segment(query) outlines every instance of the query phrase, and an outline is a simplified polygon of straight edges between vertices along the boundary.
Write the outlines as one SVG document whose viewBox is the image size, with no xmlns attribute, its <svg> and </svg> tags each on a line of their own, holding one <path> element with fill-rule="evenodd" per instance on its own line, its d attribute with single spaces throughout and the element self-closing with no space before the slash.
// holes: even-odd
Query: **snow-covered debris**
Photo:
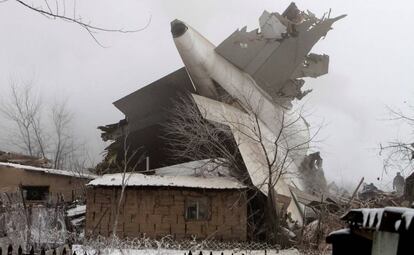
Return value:
<svg viewBox="0 0 414 255">
<path fill-rule="evenodd" d="M 71 220 L 71 224 L 74 226 L 78 226 L 85 221 L 85 217 L 83 215 L 82 217 Z"/>
<path fill-rule="evenodd" d="M 344 228 L 346 229 L 342 229 L 334 231 L 330 233 L 329 232 L 329 236 L 332 235 L 346 235 L 351 233 L 349 232 L 351 232 L 349 228 Z"/>
<path fill-rule="evenodd" d="M 61 175 L 68 176 L 76 177 L 80 178 L 93 179 L 97 177 L 97 175 L 95 175 L 88 173 L 84 173 L 77 171 L 63 170 L 47 168 L 37 167 L 26 165 L 12 163 L 6 162 L 0 162 L 0 166 L 8 167 L 12 168 L 21 169 L 32 171 L 37 171 L 49 174 Z"/>
<path fill-rule="evenodd" d="M 205 177 L 183 176 L 169 176 L 147 175 L 142 174 L 138 173 L 126 173 L 124 178 L 127 186 L 150 186 L 155 187 L 159 186 L 178 187 L 198 188 L 213 189 L 242 189 L 246 187 L 234 178 L 230 177 Z M 115 174 L 107 174 L 92 181 L 88 183 L 88 186 L 122 186 L 123 182 L 123 173 L 119 173 Z"/>
<path fill-rule="evenodd" d="M 77 206 L 68 210 L 67 211 L 67 216 L 69 217 L 73 217 L 87 213 L 86 212 L 86 205 L 77 205 Z"/>
</svg>

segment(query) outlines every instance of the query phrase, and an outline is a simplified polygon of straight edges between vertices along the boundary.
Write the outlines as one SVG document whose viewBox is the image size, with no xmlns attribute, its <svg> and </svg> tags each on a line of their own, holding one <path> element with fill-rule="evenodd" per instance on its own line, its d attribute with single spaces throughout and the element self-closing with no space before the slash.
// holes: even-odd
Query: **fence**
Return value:
<svg viewBox="0 0 414 255">
<path fill-rule="evenodd" d="M 191 250 L 187 252 L 184 252 L 184 255 L 213 255 L 213 251 L 204 251 L 194 252 L 194 254 Z M 74 251 L 72 255 L 88 255 L 88 253 L 84 253 L 80 252 L 76 253 L 76 251 Z M 214 254 L 226 255 L 224 251 L 214 251 Z M 263 250 L 261 254 L 260 252 L 260 255 L 268 255 L 268 254 L 267 250 Z M 252 252 L 241 252 L 240 255 L 247 255 L 251 253 Z M 279 250 L 276 250 L 276 253 L 279 253 Z M 234 255 L 234 253 L 230 253 L 233 255 Z"/>
<path fill-rule="evenodd" d="M 119 249 L 157 249 L 188 250 L 210 250 L 214 251 L 227 250 L 279 250 L 280 246 L 276 244 L 263 243 L 259 242 L 241 242 L 221 241 L 213 239 L 198 240 L 194 238 L 190 239 L 177 240 L 172 236 L 167 235 L 160 239 L 155 239 L 147 237 L 135 238 L 131 239 L 127 238 L 122 239 L 116 238 L 109 238 L 100 236 L 93 238 L 83 240 L 83 247 L 87 249 L 90 248 L 100 250 L 110 247 L 115 247 Z"/>
<path fill-rule="evenodd" d="M 39 249 L 41 250 L 36 251 L 33 247 L 27 252 L 24 251 L 21 245 L 17 246 L 14 246 L 10 244 L 8 245 L 4 245 L 0 246 L 0 255 L 71 255 L 71 250 L 69 245 L 64 245 L 53 249 L 49 249 L 47 250 L 44 248 Z"/>
</svg>

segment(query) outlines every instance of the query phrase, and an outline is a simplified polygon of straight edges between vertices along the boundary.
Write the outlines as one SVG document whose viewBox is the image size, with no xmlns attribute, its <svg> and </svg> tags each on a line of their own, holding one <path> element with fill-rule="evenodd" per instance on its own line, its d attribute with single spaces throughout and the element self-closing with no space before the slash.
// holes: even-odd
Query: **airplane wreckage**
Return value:
<svg viewBox="0 0 414 255">
<path fill-rule="evenodd" d="M 212 122 L 227 125 L 238 143 L 238 149 L 251 183 L 266 196 L 273 186 L 265 185 L 269 177 L 268 163 L 259 142 L 251 139 L 249 133 L 256 128 L 252 126 L 257 124 L 265 141 L 263 145 L 272 156 L 276 156 L 276 161 L 288 158 L 292 163 L 286 166 L 286 174 L 282 175 L 273 188 L 276 193 L 288 199 L 285 210 L 297 224 L 302 225 L 304 216 L 304 208 L 309 201 L 318 200 L 312 194 L 325 191 L 326 183 L 322 168 L 322 160 L 318 153 L 308 154 L 310 137 L 309 125 L 303 117 L 291 110 L 293 101 L 302 99 L 310 90 L 302 91 L 305 76 L 315 78 L 328 73 L 329 56 L 310 53 L 312 47 L 332 29 L 331 25 L 346 15 L 331 18 L 329 13 L 318 19 L 312 12 L 301 12 L 293 2 L 282 14 L 264 11 L 259 20 L 260 28 L 248 32 L 246 27 L 236 31 L 216 47 L 193 28 L 178 19 L 171 22 L 171 33 L 177 49 L 185 66 L 113 103 L 126 117 L 118 123 L 100 127 L 104 141 L 112 141 L 108 148 L 106 157 L 99 167 L 102 171 L 110 168 L 110 163 L 119 160 L 125 147 L 123 141 L 127 132 L 128 149 L 141 149 L 145 151 L 146 159 L 138 168 L 146 171 L 170 165 L 186 163 L 185 159 L 170 157 L 163 127 L 168 121 L 175 103 L 183 94 L 190 95 L 203 118 Z M 275 154 L 272 142 L 277 136 L 286 145 L 296 149 L 289 152 Z M 290 132 L 282 128 L 282 118 L 293 118 L 290 127 L 296 132 Z"/>
</svg>

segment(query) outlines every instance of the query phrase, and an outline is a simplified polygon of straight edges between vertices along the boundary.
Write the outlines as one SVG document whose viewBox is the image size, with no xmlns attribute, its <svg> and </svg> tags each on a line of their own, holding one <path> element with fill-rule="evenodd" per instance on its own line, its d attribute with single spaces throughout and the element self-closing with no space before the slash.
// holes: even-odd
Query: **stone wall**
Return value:
<svg viewBox="0 0 414 255">
<path fill-rule="evenodd" d="M 240 190 L 212 190 L 158 187 L 126 188 L 124 200 L 120 209 L 117 233 L 118 237 L 140 237 L 144 235 L 153 238 L 157 238 L 167 235 L 173 235 L 177 240 L 195 237 L 202 239 L 213 236 L 218 240 L 246 240 L 247 216 L 246 198 Z M 97 235 L 108 236 L 112 233 L 114 217 L 116 210 L 116 206 L 120 193 L 120 187 L 90 187 L 87 192 L 86 233 L 90 235 Z M 185 220 L 185 203 L 187 198 L 208 197 L 210 210 L 208 220 Z"/>
<path fill-rule="evenodd" d="M 13 193 L 19 194 L 19 185 L 28 186 L 49 186 L 49 196 L 52 201 L 56 201 L 58 196 L 63 195 L 64 201 L 72 201 L 73 197 L 74 199 L 85 194 L 85 185 L 91 180 L 87 179 L 63 175 L 49 174 L 38 171 L 31 171 L 22 169 L 0 166 L 0 192 Z"/>
</svg>

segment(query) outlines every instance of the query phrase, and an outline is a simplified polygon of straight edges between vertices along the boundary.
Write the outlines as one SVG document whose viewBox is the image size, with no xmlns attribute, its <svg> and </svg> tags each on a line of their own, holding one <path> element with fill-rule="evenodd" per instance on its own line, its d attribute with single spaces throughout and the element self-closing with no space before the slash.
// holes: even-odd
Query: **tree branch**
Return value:
<svg viewBox="0 0 414 255">
<path fill-rule="evenodd" d="M 129 30 L 125 29 L 116 29 L 106 28 L 90 24 L 90 23 L 83 22 L 81 18 L 76 18 L 75 14 L 75 8 L 74 10 L 73 18 L 66 15 L 66 6 L 64 9 L 64 13 L 59 15 L 59 5 L 56 1 L 56 10 L 57 11 L 53 12 L 49 4 L 46 0 L 45 1 L 47 7 L 47 11 L 40 7 L 36 7 L 25 2 L 21 0 L 14 0 L 19 4 L 31 10 L 36 12 L 49 18 L 56 19 L 60 19 L 67 22 L 74 23 L 80 26 L 85 29 L 95 42 L 102 47 L 104 47 L 99 41 L 94 34 L 99 31 L 104 32 L 128 33 L 133 33 L 145 30 L 149 26 L 151 22 L 151 15 L 144 27 L 136 29 Z M 76 5 L 76 1 L 74 9 Z"/>
</svg>

